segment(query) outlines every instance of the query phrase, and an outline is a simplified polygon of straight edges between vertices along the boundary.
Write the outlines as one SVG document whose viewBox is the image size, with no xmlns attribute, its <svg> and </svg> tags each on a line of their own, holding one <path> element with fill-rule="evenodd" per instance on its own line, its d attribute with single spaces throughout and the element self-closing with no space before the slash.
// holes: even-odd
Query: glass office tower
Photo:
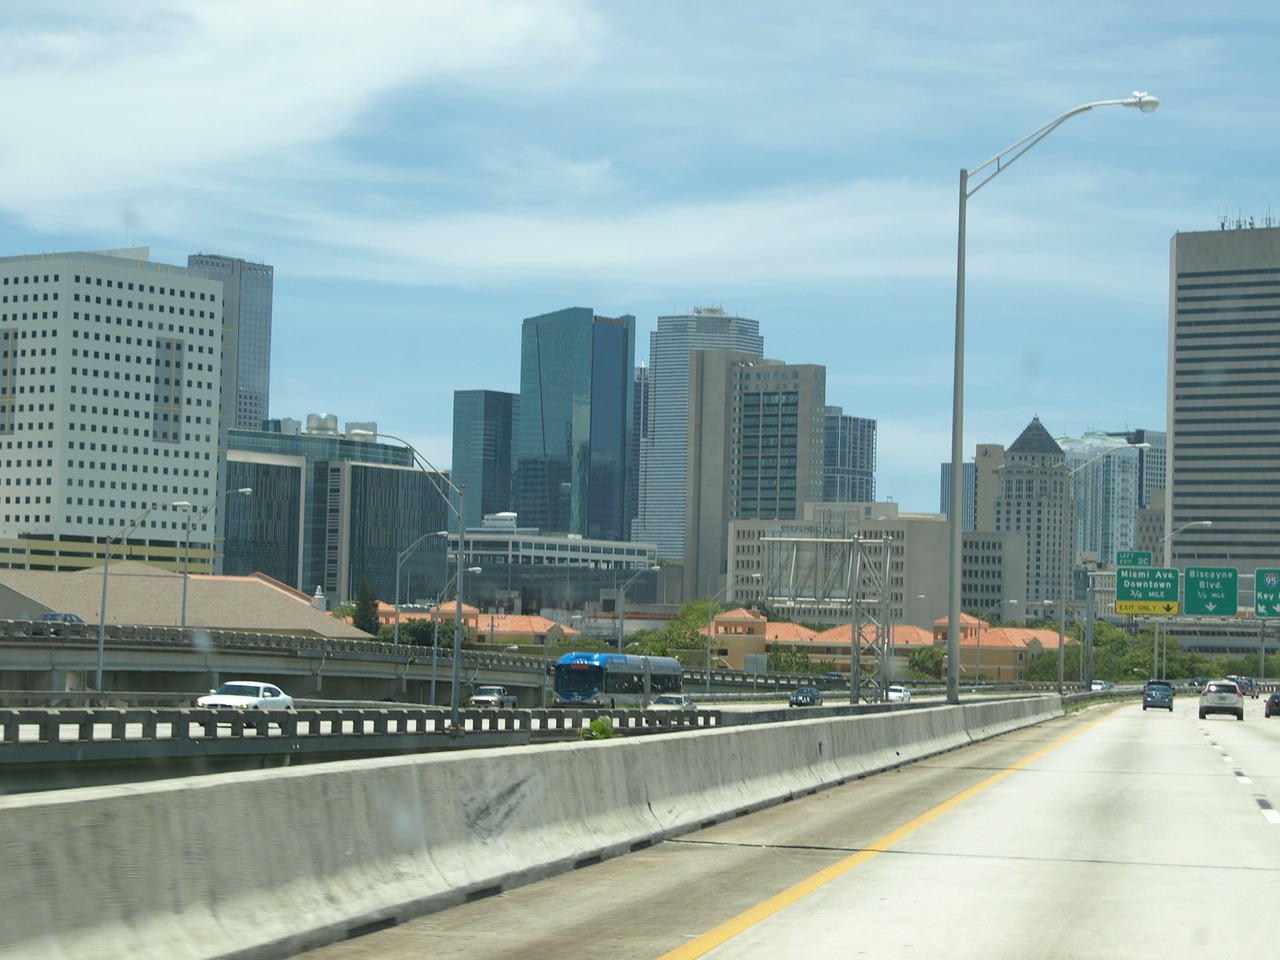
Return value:
<svg viewBox="0 0 1280 960">
<path fill-rule="evenodd" d="M 685 556 L 685 494 L 688 456 L 690 355 L 693 350 L 726 349 L 761 358 L 764 344 L 758 321 L 730 314 L 718 307 L 695 307 L 687 314 L 658 317 L 656 330 L 650 334 L 650 398 L 647 434 L 640 444 L 638 516 L 633 540 L 657 542 L 662 557 L 679 560 Z"/>
<path fill-rule="evenodd" d="M 466 490 L 465 520 L 467 527 L 479 527 L 485 515 L 514 510 L 512 491 L 513 470 L 512 459 L 513 430 L 519 398 L 514 394 L 489 390 L 459 390 L 454 392 L 453 412 L 452 481 Z"/>
<path fill-rule="evenodd" d="M 522 330 L 521 387 L 515 449 L 516 507 L 521 525 L 547 532 L 571 533 L 598 539 L 626 540 L 630 524 L 627 492 L 632 463 L 630 440 L 635 331 L 635 316 L 597 317 L 590 308 L 570 308 L 524 320 Z"/>
<path fill-rule="evenodd" d="M 875 502 L 875 481 L 877 420 L 846 415 L 840 406 L 827 406 L 825 413 L 825 451 L 823 500 L 827 502 Z"/>
<path fill-rule="evenodd" d="M 309 594 L 319 585 L 335 603 L 353 599 L 363 576 L 382 601 L 394 603 L 398 571 L 402 604 L 437 595 L 445 583 L 447 538 L 429 535 L 446 529 L 446 518 L 452 517 L 431 475 L 413 462 L 409 448 L 344 435 L 300 431 L 296 421 L 268 421 L 268 431 L 229 431 L 228 474 L 229 489 L 252 488 L 252 497 L 225 497 L 226 538 L 223 544 L 223 573 L 233 576 L 261 572 Z"/>
<path fill-rule="evenodd" d="M 273 291 L 273 266 L 225 256 L 195 254 L 188 257 L 188 270 L 203 272 L 208 278 L 221 281 L 223 285 L 223 324 L 222 339 L 223 359 L 220 398 L 220 410 L 228 427 L 260 431 L 269 415 L 270 374 Z"/>
</svg>

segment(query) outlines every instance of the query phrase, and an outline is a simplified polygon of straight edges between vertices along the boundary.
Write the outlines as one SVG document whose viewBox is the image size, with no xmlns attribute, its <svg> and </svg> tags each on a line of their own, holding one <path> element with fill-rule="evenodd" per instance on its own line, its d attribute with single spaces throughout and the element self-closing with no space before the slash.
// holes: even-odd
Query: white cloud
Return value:
<svg viewBox="0 0 1280 960">
<path fill-rule="evenodd" d="M 156 195 L 181 194 L 228 173 L 264 182 L 291 172 L 323 178 L 314 168 L 340 164 L 329 152 L 333 144 L 378 98 L 415 86 L 487 87 L 492 85 L 557 83 L 580 72 L 591 61 L 591 17 L 569 0 L 526 0 L 520 4 L 484 0 L 390 0 L 361 4 L 306 0 L 221 0 L 154 0 L 138 5 L 97 5 L 88 21 L 54 7 L 48 20 L 26 20 L 0 34 L 0 83 L 23 94 L 6 100 L 6 124 L 11 131 L 31 131 L 33 135 L 11 137 L 0 159 L 0 177 L 25 189 L 6 192 L 3 204 L 50 230 L 112 212 L 120 204 L 147 210 Z"/>
</svg>

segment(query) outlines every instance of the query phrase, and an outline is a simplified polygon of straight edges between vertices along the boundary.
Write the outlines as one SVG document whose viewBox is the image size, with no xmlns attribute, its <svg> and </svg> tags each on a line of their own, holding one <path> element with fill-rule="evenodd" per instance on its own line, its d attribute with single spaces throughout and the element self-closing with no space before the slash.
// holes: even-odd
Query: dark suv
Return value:
<svg viewBox="0 0 1280 960">
<path fill-rule="evenodd" d="M 1151 707 L 1165 708 L 1172 712 L 1174 693 L 1172 685 L 1166 681 L 1149 681 L 1145 686 L 1143 694 L 1143 711 Z"/>
<path fill-rule="evenodd" d="M 790 707 L 815 706 L 821 706 L 823 702 L 822 695 L 816 686 L 800 686 L 792 694 L 789 701 Z"/>
<path fill-rule="evenodd" d="M 31 627 L 31 636 L 62 636 L 66 631 L 65 627 L 69 624 L 83 625 L 84 621 L 77 615 L 73 613 L 48 612 L 40 616 Z"/>
</svg>

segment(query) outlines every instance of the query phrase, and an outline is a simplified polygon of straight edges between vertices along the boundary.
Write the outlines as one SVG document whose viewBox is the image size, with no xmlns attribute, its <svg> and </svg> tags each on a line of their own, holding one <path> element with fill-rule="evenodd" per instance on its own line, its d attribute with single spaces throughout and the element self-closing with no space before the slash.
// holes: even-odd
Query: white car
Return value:
<svg viewBox="0 0 1280 960">
<path fill-rule="evenodd" d="M 197 707 L 270 710 L 286 710 L 293 709 L 293 699 L 272 684 L 253 681 L 240 680 L 223 683 L 208 694 L 198 698 L 196 702 Z"/>
<path fill-rule="evenodd" d="M 909 689 L 900 685 L 892 685 L 887 688 L 887 700 L 890 702 L 908 702 L 911 698 L 911 693 Z"/>
<path fill-rule="evenodd" d="M 649 705 L 651 709 L 696 710 L 696 705 L 690 696 L 682 694 L 659 694 Z"/>
<path fill-rule="evenodd" d="M 1211 681 L 1205 684 L 1200 695 L 1198 713 L 1199 719 L 1203 720 L 1210 714 L 1224 713 L 1235 716 L 1238 721 L 1244 721 L 1244 696 L 1237 683 L 1229 679 Z"/>
</svg>

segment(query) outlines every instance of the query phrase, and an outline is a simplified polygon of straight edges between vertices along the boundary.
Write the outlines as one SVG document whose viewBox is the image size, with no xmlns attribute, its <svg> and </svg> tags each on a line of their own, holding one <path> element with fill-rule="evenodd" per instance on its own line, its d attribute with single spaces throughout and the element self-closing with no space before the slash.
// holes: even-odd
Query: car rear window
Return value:
<svg viewBox="0 0 1280 960">
<path fill-rule="evenodd" d="M 1210 683 L 1207 688 L 1207 692 L 1218 693 L 1223 693 L 1238 694 L 1239 691 L 1235 684 L 1219 683 Z"/>
<path fill-rule="evenodd" d="M 1147 688 L 1148 692 L 1157 693 L 1167 692 L 1171 690 L 1171 685 L 1166 683 L 1148 683 Z"/>
</svg>

